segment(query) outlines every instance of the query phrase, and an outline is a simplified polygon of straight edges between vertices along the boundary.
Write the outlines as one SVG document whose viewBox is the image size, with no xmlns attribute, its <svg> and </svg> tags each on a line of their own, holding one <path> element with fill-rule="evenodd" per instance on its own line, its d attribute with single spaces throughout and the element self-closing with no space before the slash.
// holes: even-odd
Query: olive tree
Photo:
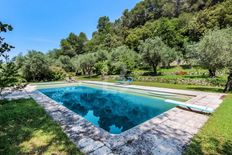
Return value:
<svg viewBox="0 0 232 155">
<path fill-rule="evenodd" d="M 36 51 L 32 50 L 34 51 L 29 51 L 27 55 L 25 55 L 25 59 L 23 63 L 22 69 L 23 75 L 27 81 L 43 81 L 50 80 L 51 76 L 51 71 L 49 68 L 49 64 L 46 58 L 45 54 L 44 54 L 41 52 Z"/>
<path fill-rule="evenodd" d="M 228 38 L 227 29 L 223 29 L 225 30 L 211 30 L 206 33 L 203 37 L 198 44 L 197 51 L 198 51 L 199 59 L 199 64 L 203 67 L 207 69 L 208 69 L 210 78 L 211 77 L 215 77 L 216 75 L 216 71 L 225 67 L 226 63 L 226 60 L 228 56 L 227 54 L 228 50 Z"/>
<path fill-rule="evenodd" d="M 159 37 L 155 37 L 154 39 L 150 39 L 150 38 L 141 43 L 140 47 L 139 45 L 139 50 L 141 54 L 143 61 L 152 67 L 154 75 L 157 75 L 157 68 L 159 64 L 163 61 L 163 62 L 167 61 L 169 64 L 173 59 L 172 60 L 173 55 L 168 53 L 169 52 L 175 52 L 167 46 Z"/>
<path fill-rule="evenodd" d="M 124 75 L 122 76 L 126 76 L 126 75 L 131 73 L 134 70 L 138 64 L 138 59 L 139 57 L 137 53 L 130 49 L 126 46 L 120 46 L 112 50 L 111 54 L 111 58 L 110 58 L 112 70 L 111 71 L 115 73 L 120 73 Z"/>
<path fill-rule="evenodd" d="M 230 28 L 225 30 L 224 30 L 226 35 L 224 36 L 226 40 L 226 42 L 224 46 L 227 46 L 225 47 L 224 47 L 226 51 L 226 54 L 224 54 L 226 62 L 226 66 L 228 69 L 229 70 L 228 75 L 227 82 L 225 86 L 224 92 L 232 91 L 232 28 Z"/>
<path fill-rule="evenodd" d="M 83 74 L 88 74 L 89 78 L 91 75 L 91 74 L 94 70 L 94 64 L 95 66 L 96 59 L 93 53 L 87 53 L 89 54 L 80 55 L 77 60 L 78 61 L 77 63 L 82 70 Z"/>
<path fill-rule="evenodd" d="M 71 61 L 70 57 L 65 55 L 66 56 L 62 55 L 58 58 L 58 59 L 56 63 L 58 63 L 56 64 L 67 72 L 71 72 L 74 71 L 74 67 Z"/>
<path fill-rule="evenodd" d="M 96 60 L 95 66 L 96 72 L 97 74 L 101 74 L 103 79 L 105 78 L 105 75 L 107 75 L 109 71 L 109 60 L 110 56 L 108 51 L 100 49 L 95 53 L 94 53 Z"/>
</svg>

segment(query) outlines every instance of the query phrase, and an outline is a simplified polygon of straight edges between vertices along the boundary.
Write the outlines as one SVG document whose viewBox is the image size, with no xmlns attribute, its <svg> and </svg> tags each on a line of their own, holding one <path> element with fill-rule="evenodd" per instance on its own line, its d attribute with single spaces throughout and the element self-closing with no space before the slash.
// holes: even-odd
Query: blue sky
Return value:
<svg viewBox="0 0 232 155">
<path fill-rule="evenodd" d="M 64 38 L 71 32 L 77 33 L 81 32 L 85 32 L 90 39 L 92 32 L 96 30 L 98 18 L 105 15 L 110 17 L 111 21 L 113 21 L 118 18 L 122 15 L 123 10 L 127 9 L 131 9 L 139 0 L 1 0 L 0 11 L 0 21 L 10 24 L 14 27 L 13 31 L 6 34 L 0 34 L 5 37 L 7 42 L 11 44 L 16 47 L 10 53 L 11 56 L 14 56 L 21 52 L 24 53 L 27 51 L 32 49 L 41 51 L 46 52 L 50 49 L 57 48 L 59 47 L 59 41 Z"/>
</svg>

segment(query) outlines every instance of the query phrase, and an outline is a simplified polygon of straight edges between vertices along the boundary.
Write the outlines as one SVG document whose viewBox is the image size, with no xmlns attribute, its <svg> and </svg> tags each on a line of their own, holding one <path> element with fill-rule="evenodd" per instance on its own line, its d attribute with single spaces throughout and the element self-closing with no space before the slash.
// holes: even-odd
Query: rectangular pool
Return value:
<svg viewBox="0 0 232 155">
<path fill-rule="evenodd" d="M 144 122 L 172 108 L 177 105 L 167 103 L 164 99 L 160 98 L 151 97 L 144 95 L 139 95 L 134 93 L 116 90 L 95 87 L 85 86 L 72 86 L 70 87 L 40 89 L 41 92 L 57 102 L 61 104 L 79 115 L 80 115 L 95 125 L 113 134 L 119 134 Z"/>
</svg>

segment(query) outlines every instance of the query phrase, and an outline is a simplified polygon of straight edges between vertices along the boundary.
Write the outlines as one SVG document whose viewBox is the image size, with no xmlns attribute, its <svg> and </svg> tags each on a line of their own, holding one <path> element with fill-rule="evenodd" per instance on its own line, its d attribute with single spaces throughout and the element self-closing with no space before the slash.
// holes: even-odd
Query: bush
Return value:
<svg viewBox="0 0 232 155">
<path fill-rule="evenodd" d="M 66 79 L 64 78 L 68 75 L 67 74 L 64 69 L 63 69 L 60 67 L 52 66 L 51 68 L 50 66 L 51 74 L 51 80 L 56 81 L 57 80 L 61 80 Z"/>
</svg>

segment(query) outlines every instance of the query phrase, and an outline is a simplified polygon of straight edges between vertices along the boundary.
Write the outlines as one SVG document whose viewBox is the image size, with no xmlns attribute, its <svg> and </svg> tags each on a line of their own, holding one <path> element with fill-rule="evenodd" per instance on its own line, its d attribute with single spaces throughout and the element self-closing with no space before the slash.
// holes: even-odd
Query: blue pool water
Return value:
<svg viewBox="0 0 232 155">
<path fill-rule="evenodd" d="M 175 105 L 166 103 L 164 100 L 143 96 L 139 96 L 123 92 L 90 87 L 84 86 L 77 86 L 73 87 L 54 88 L 44 89 L 39 90 L 46 95 L 69 109 L 85 118 L 92 123 L 97 126 L 109 132 L 114 134 L 118 134 L 127 130 L 146 121 L 176 106 Z"/>
</svg>

